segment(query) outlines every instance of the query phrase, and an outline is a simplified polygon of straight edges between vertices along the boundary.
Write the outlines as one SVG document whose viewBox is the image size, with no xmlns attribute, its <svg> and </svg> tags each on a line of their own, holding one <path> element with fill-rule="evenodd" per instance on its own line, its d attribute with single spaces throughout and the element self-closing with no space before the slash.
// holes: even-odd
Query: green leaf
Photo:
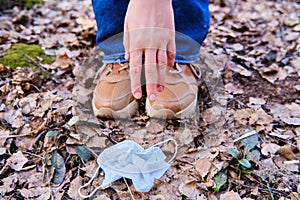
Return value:
<svg viewBox="0 0 300 200">
<path fill-rule="evenodd" d="M 229 148 L 228 152 L 235 158 L 238 159 L 239 151 L 237 149 L 233 148 Z"/>
<path fill-rule="evenodd" d="M 214 177 L 214 181 L 216 185 L 216 187 L 214 189 L 215 192 L 219 192 L 220 188 L 227 182 L 227 176 L 225 172 L 220 172 Z"/>
<path fill-rule="evenodd" d="M 62 182 L 64 178 L 66 171 L 66 169 L 63 157 L 55 150 L 56 151 L 53 151 L 51 158 L 51 162 L 54 168 L 55 168 L 53 177 L 52 181 L 54 184 L 58 184 Z"/>
<path fill-rule="evenodd" d="M 47 131 L 46 137 L 56 137 L 59 133 L 59 131 L 49 131 L 48 133 Z"/>
<path fill-rule="evenodd" d="M 254 148 L 258 143 L 258 135 L 256 134 L 254 135 L 252 135 L 246 138 L 241 141 L 246 150 L 248 150 L 248 151 Z"/>
<path fill-rule="evenodd" d="M 92 154 L 87 147 L 88 146 L 82 145 L 80 145 L 76 147 L 76 151 L 79 156 L 82 160 L 87 161 L 93 159 L 93 155 Z"/>
<path fill-rule="evenodd" d="M 239 160 L 239 163 L 244 167 L 248 169 L 251 168 L 251 163 L 246 159 L 243 159 Z"/>
</svg>

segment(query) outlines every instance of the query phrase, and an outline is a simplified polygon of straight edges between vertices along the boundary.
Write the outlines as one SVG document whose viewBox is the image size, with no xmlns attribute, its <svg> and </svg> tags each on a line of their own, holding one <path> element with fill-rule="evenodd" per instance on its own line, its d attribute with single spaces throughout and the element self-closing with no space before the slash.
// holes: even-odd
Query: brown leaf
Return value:
<svg viewBox="0 0 300 200">
<path fill-rule="evenodd" d="M 7 123 L 11 124 L 11 126 L 15 128 L 19 128 L 25 124 L 25 122 L 22 114 L 20 109 L 17 110 L 11 109 L 6 112 L 5 111 L 4 118 L 5 119 Z"/>
<path fill-rule="evenodd" d="M 5 129 L 1 127 L 0 128 L 0 146 L 4 147 L 6 142 L 6 140 L 9 136 L 10 131 Z"/>
<path fill-rule="evenodd" d="M 274 116 L 275 117 L 280 119 L 284 122 L 288 124 L 295 125 L 300 125 L 300 105 L 295 103 L 292 103 L 290 104 L 283 105 L 279 104 L 275 104 L 271 106 L 271 112 Z"/>
<path fill-rule="evenodd" d="M 5 194 L 12 191 L 16 188 L 18 180 L 18 178 L 17 174 L 14 174 L 12 175 L 2 179 L 3 185 L 0 186 L 0 194 Z"/>
<path fill-rule="evenodd" d="M 297 32 L 288 32 L 285 37 L 286 41 L 290 42 L 291 41 L 297 40 L 298 39 L 300 34 Z"/>
<path fill-rule="evenodd" d="M 77 191 L 78 189 L 82 184 L 81 178 L 79 174 L 77 177 L 70 182 L 70 186 L 68 191 L 68 195 L 73 199 L 80 199 L 80 197 Z"/>
<path fill-rule="evenodd" d="M 284 145 L 284 146 L 279 148 L 277 152 L 278 154 L 289 160 L 294 160 L 296 156 L 295 155 L 292 150 L 290 145 L 286 144 L 288 145 Z"/>
<path fill-rule="evenodd" d="M 196 159 L 208 159 L 209 161 L 213 161 L 219 154 L 219 150 L 216 148 L 210 148 L 205 147 L 198 149 L 198 154 L 196 155 Z"/>
<path fill-rule="evenodd" d="M 300 57 L 296 57 L 291 61 L 290 62 L 291 64 L 294 68 L 297 73 L 298 71 L 298 76 L 300 76 Z"/>
<path fill-rule="evenodd" d="M 230 47 L 232 47 L 234 51 L 240 51 L 244 49 L 244 46 L 242 44 L 238 43 L 234 44 Z"/>
<path fill-rule="evenodd" d="M 76 22 L 82 26 L 83 30 L 88 29 L 96 27 L 94 26 L 96 25 L 94 20 L 90 20 L 89 18 L 81 17 L 80 17 L 76 19 Z"/>
<path fill-rule="evenodd" d="M 241 199 L 238 193 L 231 191 L 224 193 L 220 195 L 220 200 L 241 200 Z"/>
<path fill-rule="evenodd" d="M 193 181 L 190 182 L 182 183 L 179 185 L 179 191 L 184 195 L 191 199 L 197 199 L 197 196 L 201 195 L 200 194 L 200 192 L 197 187 L 197 183 Z"/>
<path fill-rule="evenodd" d="M 55 61 L 56 62 L 52 63 L 51 68 L 54 69 L 60 68 L 61 69 L 67 69 L 69 66 L 71 62 L 71 59 L 65 54 L 63 55 L 57 56 Z"/>
<path fill-rule="evenodd" d="M 21 151 L 19 151 L 11 155 L 11 157 L 9 157 L 8 161 L 11 161 L 11 163 L 10 167 L 15 170 L 18 171 L 22 170 L 22 169 L 24 165 L 24 164 L 28 162 L 28 160 L 23 154 Z"/>
<path fill-rule="evenodd" d="M 263 105 L 267 102 L 262 98 L 258 98 L 250 97 L 249 99 L 249 103 L 255 105 Z"/>
<path fill-rule="evenodd" d="M 234 84 L 233 83 L 229 83 L 225 85 L 225 88 L 228 93 L 233 94 L 243 94 L 244 92 L 245 91 Z"/>
<path fill-rule="evenodd" d="M 25 189 L 27 188 L 20 189 L 18 190 L 24 198 L 29 199 L 29 198 L 33 198 L 37 200 L 42 200 L 49 199 L 51 195 L 51 191 L 50 188 L 46 187 L 42 187 L 40 188 L 35 188 Z"/>
<path fill-rule="evenodd" d="M 292 132 L 290 131 L 281 131 L 275 130 L 270 133 L 269 134 L 269 135 L 277 137 L 282 139 L 286 139 L 284 140 L 294 138 L 294 136 Z"/>
<path fill-rule="evenodd" d="M 21 108 L 23 114 L 25 114 L 25 115 L 30 113 L 34 111 L 37 105 L 37 99 L 39 96 L 39 94 L 37 93 L 33 93 L 31 94 L 30 94 L 24 98 L 23 98 L 19 101 L 19 105 Z"/>
<path fill-rule="evenodd" d="M 250 77 L 252 74 L 252 72 L 240 65 L 236 65 L 235 67 L 231 67 L 231 69 L 235 72 L 247 77 Z"/>
<path fill-rule="evenodd" d="M 197 172 L 199 173 L 203 180 L 204 180 L 205 176 L 207 175 L 209 171 L 211 166 L 211 162 L 208 159 L 204 158 L 203 159 L 199 159 L 195 161 L 194 165 Z"/>
<path fill-rule="evenodd" d="M 262 144 L 262 146 L 261 153 L 265 156 L 274 155 L 280 148 L 280 146 L 276 144 L 272 143 L 266 143 Z"/>
<path fill-rule="evenodd" d="M 176 133 L 176 136 L 180 142 L 181 145 L 187 145 L 191 143 L 192 141 L 193 143 L 194 136 L 193 132 L 189 129 L 188 128 L 185 128 L 178 130 L 177 134 L 178 133 L 177 135 Z"/>
</svg>

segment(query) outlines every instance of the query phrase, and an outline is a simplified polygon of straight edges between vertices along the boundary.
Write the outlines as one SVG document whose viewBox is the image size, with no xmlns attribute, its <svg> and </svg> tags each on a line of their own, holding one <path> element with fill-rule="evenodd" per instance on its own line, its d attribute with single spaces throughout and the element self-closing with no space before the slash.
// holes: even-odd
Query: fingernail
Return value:
<svg viewBox="0 0 300 200">
<path fill-rule="evenodd" d="M 161 92 L 164 90 L 164 86 L 160 85 L 158 87 L 158 91 Z"/>
<path fill-rule="evenodd" d="M 134 96 L 136 99 L 140 99 L 142 96 L 142 94 L 138 92 L 137 91 L 134 95 Z"/>
<path fill-rule="evenodd" d="M 156 100 L 156 95 L 155 94 L 151 94 L 149 97 L 150 101 L 152 101 Z"/>
</svg>

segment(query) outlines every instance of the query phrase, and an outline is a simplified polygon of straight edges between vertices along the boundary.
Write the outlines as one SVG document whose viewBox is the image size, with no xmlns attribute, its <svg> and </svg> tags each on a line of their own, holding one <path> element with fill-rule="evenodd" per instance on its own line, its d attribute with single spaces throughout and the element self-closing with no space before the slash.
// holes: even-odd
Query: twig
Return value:
<svg viewBox="0 0 300 200">
<path fill-rule="evenodd" d="M 269 182 L 265 181 L 268 188 L 268 190 L 271 196 L 272 200 L 274 200 L 274 196 L 272 192 L 272 189 L 270 187 Z"/>
<path fill-rule="evenodd" d="M 39 157 L 37 158 L 43 159 L 43 157 L 41 156 L 30 152 L 22 151 L 22 153 L 28 154 L 34 156 Z"/>
<path fill-rule="evenodd" d="M 38 92 L 41 92 L 39 88 L 35 85 L 31 83 L 29 84 L 34 87 Z"/>
<path fill-rule="evenodd" d="M 249 132 L 248 132 L 241 136 L 235 139 L 234 142 L 236 142 L 251 136 L 256 134 L 258 133 L 254 130 Z"/>
<path fill-rule="evenodd" d="M 44 72 L 48 72 L 48 71 L 44 69 L 42 65 L 38 62 L 37 62 L 31 57 L 25 54 L 25 58 L 27 59 L 38 67 Z"/>
<path fill-rule="evenodd" d="M 0 83 L 0 87 L 6 84 L 11 82 L 11 80 L 7 80 L 5 81 L 4 81 Z"/>
<path fill-rule="evenodd" d="M 19 137 L 30 136 L 32 132 L 28 133 L 19 135 L 14 135 L 4 136 L 0 136 L 0 139 L 5 138 L 5 139 L 10 138 L 15 138 Z"/>
<path fill-rule="evenodd" d="M 131 190 L 125 178 L 123 177 L 125 183 L 128 189 L 133 200 L 135 200 L 135 199 Z"/>
<path fill-rule="evenodd" d="M 274 191 L 272 192 L 280 195 L 285 194 L 286 196 L 286 193 L 279 190 L 277 190 L 273 188 L 270 188 Z M 240 185 L 246 188 L 251 188 L 252 189 L 256 187 L 252 186 L 251 186 L 243 184 L 239 184 L 235 182 L 231 182 L 234 183 L 236 185 Z M 267 189 L 262 188 L 258 187 L 258 190 L 265 192 L 269 192 L 269 190 Z"/>
<path fill-rule="evenodd" d="M 11 162 L 12 161 L 8 160 L 5 165 L 4 165 L 0 171 L 0 174 L 1 176 L 7 171 L 11 164 Z"/>
</svg>

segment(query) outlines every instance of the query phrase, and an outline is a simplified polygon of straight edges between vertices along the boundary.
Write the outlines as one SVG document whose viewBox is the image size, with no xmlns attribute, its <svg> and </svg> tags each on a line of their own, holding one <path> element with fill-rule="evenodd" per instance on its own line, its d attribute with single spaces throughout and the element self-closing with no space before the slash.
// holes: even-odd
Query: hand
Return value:
<svg viewBox="0 0 300 200">
<path fill-rule="evenodd" d="M 156 98 L 156 91 L 162 92 L 164 88 L 167 66 L 173 67 L 174 63 L 176 47 L 175 46 L 175 34 L 174 15 L 171 0 L 131 0 L 129 3 L 125 19 L 124 30 L 125 59 L 129 60 L 130 67 L 131 89 L 134 97 L 138 99 L 142 97 L 142 92 L 140 80 L 142 68 L 142 61 L 143 55 L 145 60 L 144 64 L 145 68 L 146 86 L 147 93 L 149 100 L 154 101 Z"/>
</svg>

